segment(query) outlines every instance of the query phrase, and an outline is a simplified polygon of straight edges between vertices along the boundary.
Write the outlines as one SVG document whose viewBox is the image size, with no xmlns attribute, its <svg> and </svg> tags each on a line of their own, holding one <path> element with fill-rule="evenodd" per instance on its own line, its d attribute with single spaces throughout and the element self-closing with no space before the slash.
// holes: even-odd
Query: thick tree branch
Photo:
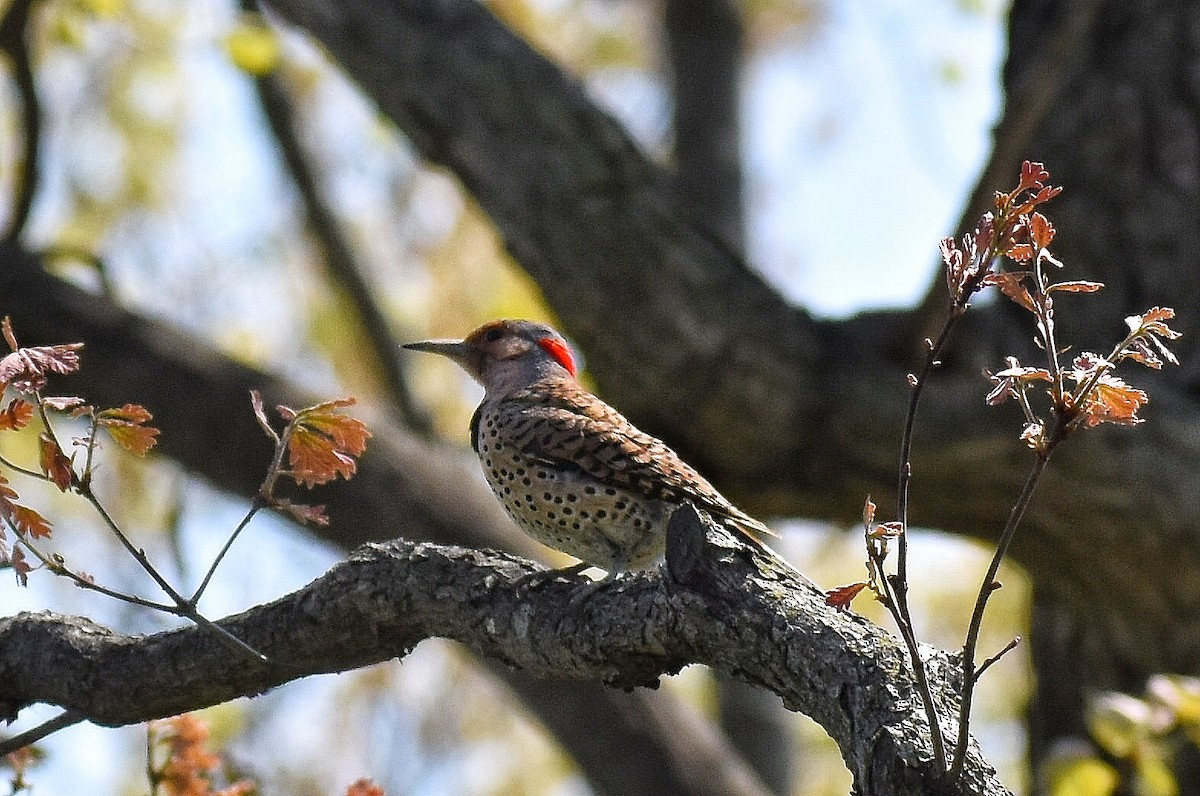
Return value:
<svg viewBox="0 0 1200 796">
<path fill-rule="evenodd" d="M 670 0 L 664 5 L 664 25 L 673 89 L 674 160 L 677 189 L 684 210 L 737 251 L 743 250 L 744 229 L 740 102 L 740 84 L 744 45 L 742 5 L 734 0 Z"/>
<path fill-rule="evenodd" d="M 345 670 L 403 656 L 423 639 L 436 636 L 457 640 L 478 653 L 539 677 L 599 681 L 618 688 L 656 686 L 660 677 L 695 661 L 772 690 L 792 709 L 805 712 L 823 725 L 838 743 L 856 780 L 857 793 L 928 794 L 939 784 L 902 651 L 892 638 L 869 622 L 826 606 L 821 595 L 777 560 L 745 546 L 720 527 L 702 524 L 697 513 L 685 508 L 671 523 L 667 573 L 592 584 L 576 576 L 529 585 L 530 565 L 507 555 L 397 541 L 365 547 L 302 590 L 223 621 L 219 624 L 266 654 L 272 663 L 256 666 L 232 655 L 209 635 L 189 627 L 144 638 L 120 635 L 83 618 L 30 613 L 0 620 L 0 716 L 9 718 L 34 701 L 63 706 L 103 725 L 122 725 L 256 694 L 303 676 Z M 948 793 L 1005 794 L 991 769 L 975 754 L 963 781 Z M 944 675 L 955 672 L 944 655 L 932 661 Z"/>
</svg>

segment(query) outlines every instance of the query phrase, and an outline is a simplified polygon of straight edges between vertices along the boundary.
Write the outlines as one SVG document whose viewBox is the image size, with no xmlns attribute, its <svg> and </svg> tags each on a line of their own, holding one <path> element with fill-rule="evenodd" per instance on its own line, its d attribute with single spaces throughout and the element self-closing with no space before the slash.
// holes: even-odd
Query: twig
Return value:
<svg viewBox="0 0 1200 796">
<path fill-rule="evenodd" d="M 4 756 L 30 745 L 53 733 L 86 720 L 84 715 L 72 710 L 67 710 L 62 713 L 38 726 L 12 737 L 0 740 L 0 757 Z"/>
<path fill-rule="evenodd" d="M 982 619 L 990 596 L 999 587 L 996 578 L 1000 564 L 1010 545 L 1019 524 L 1032 499 L 1035 489 L 1048 462 L 1053 448 L 1053 443 L 1048 450 L 1038 455 L 1019 496 L 1014 504 L 978 593 L 962 653 L 963 679 L 963 688 L 960 701 L 958 734 L 950 770 L 951 778 L 959 777 L 963 769 L 969 740 L 969 719 L 973 695 L 979 672 L 975 664 L 975 656 Z M 1061 437 L 1056 433 L 1051 438 L 1061 441 Z"/>
<path fill-rule="evenodd" d="M 78 587 L 93 591 L 117 600 L 156 610 L 173 613 L 177 609 L 173 605 L 152 601 L 138 596 L 99 585 L 69 568 L 59 558 L 47 556 L 28 540 L 18 535 L 15 540 L 33 555 L 52 573 L 61 577 L 65 577 L 74 582 Z"/>
<path fill-rule="evenodd" d="M 1012 639 L 1001 649 L 996 653 L 983 661 L 975 671 L 975 679 L 978 681 L 986 670 L 1019 645 L 1022 639 L 1019 635 Z"/>
<path fill-rule="evenodd" d="M 82 479 L 73 473 L 73 490 L 89 502 L 113 535 L 175 605 L 155 603 L 94 584 L 56 562 L 52 564 L 34 550 L 36 555 L 55 571 L 72 578 L 79 585 L 117 599 L 149 607 L 186 618 L 212 631 L 230 648 L 259 662 L 267 662 L 266 657 L 199 613 L 194 602 L 184 597 L 159 573 L 143 550 L 135 546 L 110 514 L 91 488 L 91 468 L 97 425 L 93 418 L 87 453 L 87 461 Z M 35 394 L 37 406 L 47 435 L 61 449 L 41 396 Z"/>
<path fill-rule="evenodd" d="M 189 601 L 193 605 L 197 605 L 208 586 L 218 566 L 231 547 L 237 537 L 253 518 L 266 504 L 260 497 L 256 497 L 250 509 L 238 524 L 212 562 L 201 582 Z"/>
</svg>

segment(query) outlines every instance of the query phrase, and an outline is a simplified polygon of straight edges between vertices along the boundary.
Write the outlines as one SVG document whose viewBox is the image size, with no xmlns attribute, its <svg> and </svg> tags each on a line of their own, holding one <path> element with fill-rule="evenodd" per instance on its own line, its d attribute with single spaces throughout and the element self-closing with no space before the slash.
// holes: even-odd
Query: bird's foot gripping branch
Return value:
<svg viewBox="0 0 1200 796">
<path fill-rule="evenodd" d="M 905 643 L 930 728 L 933 755 L 951 780 L 961 776 L 969 742 L 969 721 L 974 689 L 983 672 L 1019 643 L 1018 638 L 980 663 L 976 658 L 981 622 L 990 596 L 999 587 L 997 572 L 1054 450 L 1076 432 L 1108 424 L 1132 426 L 1142 422 L 1137 412 L 1148 402 L 1148 395 L 1115 375 L 1119 365 L 1131 361 L 1153 369 L 1178 362 L 1165 343 L 1181 336 L 1167 325 L 1175 311 L 1159 306 L 1125 319 L 1127 330 L 1107 353 L 1081 351 L 1066 358 L 1071 348 L 1059 338 L 1055 315 L 1054 298 L 1100 291 L 1102 283 L 1054 278 L 1064 266 L 1049 250 L 1056 231 L 1047 217 L 1037 209 L 1063 191 L 1046 183 L 1050 176 L 1041 163 L 1025 162 L 1016 188 L 994 196 L 994 209 L 982 215 L 975 229 L 960 241 L 945 238 L 940 245 L 950 299 L 948 314 L 936 339 L 926 339 L 926 354 L 919 373 L 909 374 L 910 400 L 901 444 L 896 520 L 876 522 L 875 505 L 868 496 L 862 513 L 868 566 L 865 580 L 829 591 L 827 602 L 845 609 L 862 590 L 870 591 L 889 611 Z M 996 550 L 978 591 L 961 654 L 963 671 L 954 738 L 947 740 L 925 666 L 920 655 L 908 601 L 909 581 L 907 531 L 912 435 L 920 399 L 959 320 L 965 315 L 974 294 L 993 286 L 1034 318 L 1034 340 L 1044 359 L 1032 367 L 1009 355 L 1002 370 L 984 373 L 993 385 L 985 400 L 993 406 L 1014 399 L 1022 410 L 1024 421 L 1019 437 L 1033 452 L 1034 462 L 1000 534 Z"/>
</svg>

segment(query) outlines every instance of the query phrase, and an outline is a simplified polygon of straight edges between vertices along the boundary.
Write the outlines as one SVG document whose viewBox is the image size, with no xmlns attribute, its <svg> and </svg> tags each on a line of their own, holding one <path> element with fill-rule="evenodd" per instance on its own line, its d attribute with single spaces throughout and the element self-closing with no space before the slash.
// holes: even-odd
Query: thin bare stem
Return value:
<svg viewBox="0 0 1200 796">
<path fill-rule="evenodd" d="M 4 756 L 30 745 L 55 732 L 85 720 L 85 715 L 71 710 L 67 710 L 57 716 L 29 730 L 6 739 L 0 740 L 0 757 Z"/>
<path fill-rule="evenodd" d="M 218 639 L 233 651 L 259 663 L 270 663 L 269 658 L 209 619 L 201 614 L 192 606 L 188 604 L 182 604 L 170 612 L 187 618 L 197 625 L 214 633 Z"/>
<path fill-rule="evenodd" d="M 172 613 L 176 613 L 176 607 L 172 605 L 153 601 L 131 594 L 108 588 L 95 583 L 69 568 L 60 560 L 46 555 L 28 540 L 18 536 L 16 541 L 36 558 L 53 574 L 67 578 L 75 583 L 78 587 L 91 590 L 117 600 L 156 610 Z"/>
<path fill-rule="evenodd" d="M 922 394 L 955 325 L 965 312 L 965 305 L 956 303 L 952 307 L 936 341 L 930 343 L 926 358 L 921 371 L 912 384 L 901 445 L 897 495 L 897 519 L 904 529 L 899 538 L 897 556 L 897 575 L 901 604 L 907 614 L 907 532 L 908 528 L 907 517 L 909 484 L 911 480 L 911 453 L 916 414 Z"/>
<path fill-rule="evenodd" d="M 895 578 L 888 578 L 882 568 L 882 559 L 876 562 L 889 607 L 908 649 L 915 680 L 930 727 L 931 743 L 935 757 L 944 769 L 947 764 L 944 739 L 924 664 L 921 658 L 907 598 L 908 584 L 908 494 L 912 474 L 911 453 L 916 414 L 922 393 L 955 326 L 966 310 L 966 303 L 955 300 L 936 340 L 931 342 L 921 371 L 912 384 L 901 445 L 897 495 L 897 517 L 902 529 L 898 539 L 896 573 Z M 894 594 L 890 596 L 886 593 L 889 585 Z"/>
<path fill-rule="evenodd" d="M 135 546 L 108 512 L 89 486 L 81 485 L 78 489 L 79 493 L 88 501 L 121 544 L 167 595 L 179 606 L 187 605 L 187 600 L 157 571 L 143 550 Z"/>
<path fill-rule="evenodd" d="M 293 426 L 290 422 L 279 435 L 268 425 L 264 425 L 260 417 L 259 422 L 275 442 L 275 451 L 257 495 L 250 509 L 233 531 L 213 561 L 190 601 L 191 605 L 196 605 L 207 588 L 216 570 L 236 539 L 257 513 L 271 502 L 277 481 L 284 472 L 283 462 L 293 430 Z"/>
<path fill-rule="evenodd" d="M 50 481 L 49 477 L 41 473 L 21 466 L 0 455 L 0 465 L 19 473 L 39 480 Z"/>
<path fill-rule="evenodd" d="M 256 498 L 250 509 L 233 531 L 222 548 L 215 557 L 200 584 L 189 601 L 193 605 L 197 605 L 208 586 L 217 568 L 238 536 L 254 517 L 265 505 L 261 498 Z"/>
<path fill-rule="evenodd" d="M 999 586 L 996 580 L 998 570 L 1044 471 L 1054 447 L 1063 438 L 1057 433 L 1053 433 L 1046 451 L 1038 455 L 1018 498 L 1014 504 L 978 593 L 962 652 L 963 686 L 958 717 L 959 721 L 958 734 L 950 770 L 951 778 L 961 775 L 965 760 L 969 738 L 969 719 L 975 685 L 978 678 L 975 659 L 982 619 L 990 596 Z"/>
<path fill-rule="evenodd" d="M 1020 636 L 1017 636 L 1012 639 L 1001 649 L 996 653 L 983 661 L 975 671 L 975 678 L 977 682 L 980 679 L 986 670 L 1001 659 L 1005 655 L 1017 647 L 1022 640 Z"/>
</svg>

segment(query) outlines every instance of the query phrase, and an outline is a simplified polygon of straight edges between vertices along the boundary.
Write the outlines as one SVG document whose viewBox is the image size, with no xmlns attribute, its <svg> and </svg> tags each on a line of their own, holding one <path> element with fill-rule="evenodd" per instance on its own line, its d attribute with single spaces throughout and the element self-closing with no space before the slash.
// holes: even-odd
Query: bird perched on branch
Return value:
<svg viewBox="0 0 1200 796">
<path fill-rule="evenodd" d="M 485 388 L 485 395 L 471 421 L 471 445 L 479 456 L 488 484 L 520 528 L 539 542 L 613 574 L 626 570 L 647 568 L 663 555 L 669 517 L 687 502 L 744 536 L 771 534 L 765 525 L 734 506 L 663 442 L 639 430 L 622 415 L 578 384 L 576 360 L 563 337 L 546 325 L 526 320 L 497 320 L 481 326 L 463 340 L 435 340 L 406 344 L 404 348 L 440 354 L 458 363 Z"/>
</svg>

